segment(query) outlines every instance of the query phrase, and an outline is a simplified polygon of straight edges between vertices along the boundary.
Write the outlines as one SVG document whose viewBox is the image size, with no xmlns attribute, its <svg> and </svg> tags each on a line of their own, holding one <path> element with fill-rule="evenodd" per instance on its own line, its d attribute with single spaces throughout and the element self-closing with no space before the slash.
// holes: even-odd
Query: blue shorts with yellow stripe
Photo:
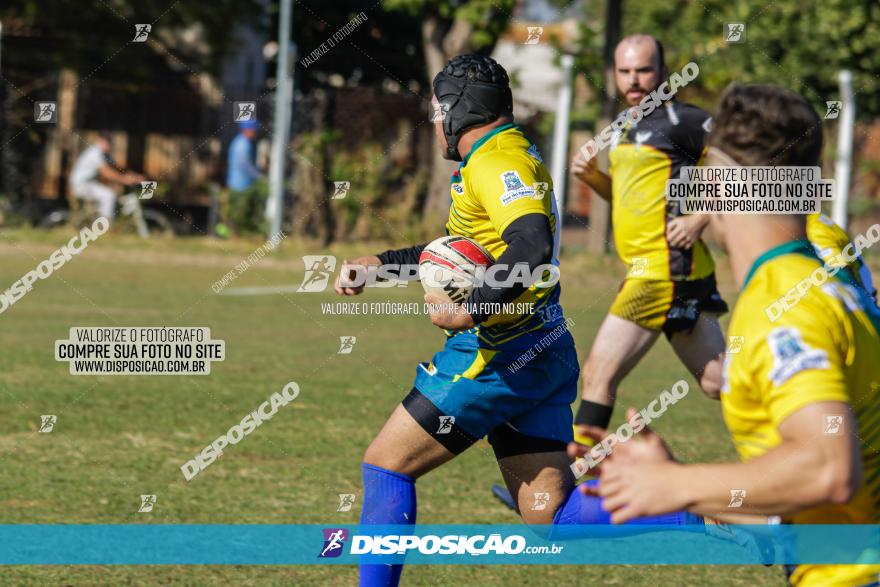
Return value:
<svg viewBox="0 0 880 587">
<path fill-rule="evenodd" d="M 486 434 L 498 453 L 495 438 L 503 439 L 505 444 L 528 444 L 513 453 L 564 450 L 564 444 L 572 441 L 572 418 L 571 405 L 576 398 L 580 370 L 573 339 L 563 323 L 562 328 L 553 334 L 545 329 L 518 337 L 513 345 L 489 346 L 472 331 L 460 333 L 448 338 L 444 349 L 435 355 L 430 363 L 419 363 L 413 390 L 402 404 L 426 431 L 457 455 Z"/>
</svg>

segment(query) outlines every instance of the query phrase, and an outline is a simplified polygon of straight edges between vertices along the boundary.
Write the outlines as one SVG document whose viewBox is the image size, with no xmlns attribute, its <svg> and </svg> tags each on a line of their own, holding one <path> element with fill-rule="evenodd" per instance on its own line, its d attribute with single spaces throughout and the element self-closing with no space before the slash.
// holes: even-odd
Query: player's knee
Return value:
<svg viewBox="0 0 880 587">
<path fill-rule="evenodd" d="M 534 526 L 548 526 L 552 524 L 558 509 L 562 507 L 565 503 L 567 492 L 561 491 L 548 491 L 529 493 L 520 499 L 519 506 L 520 515 L 524 523 Z"/>
<path fill-rule="evenodd" d="M 552 508 L 548 507 L 547 509 L 538 511 L 520 508 L 521 517 L 524 523 L 531 526 L 548 526 L 552 524 L 555 516 L 556 508 Z M 540 530 L 536 528 L 535 531 Z"/>
<path fill-rule="evenodd" d="M 402 459 L 391 451 L 383 450 L 377 443 L 375 439 L 368 447 L 365 452 L 363 458 L 364 463 L 392 471 L 399 472 L 402 464 Z"/>
<path fill-rule="evenodd" d="M 365 451 L 363 458 L 364 463 L 402 474 L 414 477 L 418 477 L 418 472 L 420 468 L 420 464 L 415 456 L 406 451 L 390 450 L 388 446 L 383 446 L 375 440 L 374 440 Z"/>
</svg>

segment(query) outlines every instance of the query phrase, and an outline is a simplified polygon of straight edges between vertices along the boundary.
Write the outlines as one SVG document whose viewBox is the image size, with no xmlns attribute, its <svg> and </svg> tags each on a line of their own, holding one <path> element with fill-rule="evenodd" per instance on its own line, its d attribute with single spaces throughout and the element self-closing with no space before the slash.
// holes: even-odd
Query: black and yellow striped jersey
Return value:
<svg viewBox="0 0 880 587">
<path fill-rule="evenodd" d="M 609 155 L 612 184 L 612 221 L 616 249 L 623 262 L 632 269 L 627 278 L 651 280 L 692 280 L 706 277 L 714 272 L 714 262 L 704 243 L 700 240 L 690 249 L 671 247 L 666 238 L 667 221 L 681 214 L 677 203 L 667 203 L 665 195 L 667 180 L 678 177 L 682 167 L 695 165 L 701 160 L 709 115 L 693 105 L 670 101 L 643 118 L 636 124 L 628 124 L 613 140 Z"/>
</svg>

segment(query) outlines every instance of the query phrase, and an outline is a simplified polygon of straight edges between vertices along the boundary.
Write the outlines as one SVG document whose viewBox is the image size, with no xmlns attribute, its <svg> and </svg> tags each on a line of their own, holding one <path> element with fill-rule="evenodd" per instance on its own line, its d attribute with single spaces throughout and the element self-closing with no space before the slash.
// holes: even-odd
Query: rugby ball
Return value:
<svg viewBox="0 0 880 587">
<path fill-rule="evenodd" d="M 425 292 L 456 303 L 462 303 L 467 300 L 477 280 L 495 261 L 491 254 L 477 242 L 463 236 L 445 236 L 437 239 L 428 244 L 422 252 L 419 259 L 419 277 Z"/>
</svg>

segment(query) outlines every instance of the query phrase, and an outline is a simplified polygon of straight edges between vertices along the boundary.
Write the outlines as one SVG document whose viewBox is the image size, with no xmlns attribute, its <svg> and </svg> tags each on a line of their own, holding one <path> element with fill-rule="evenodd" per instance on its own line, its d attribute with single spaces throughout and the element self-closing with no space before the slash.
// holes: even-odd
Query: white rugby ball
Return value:
<svg viewBox="0 0 880 587">
<path fill-rule="evenodd" d="M 460 236 L 445 236 L 437 239 L 428 244 L 422 252 L 419 259 L 419 278 L 426 293 L 433 294 L 455 303 L 463 303 L 468 299 L 478 276 L 496 261 L 484 247 L 471 239 Z"/>
</svg>

